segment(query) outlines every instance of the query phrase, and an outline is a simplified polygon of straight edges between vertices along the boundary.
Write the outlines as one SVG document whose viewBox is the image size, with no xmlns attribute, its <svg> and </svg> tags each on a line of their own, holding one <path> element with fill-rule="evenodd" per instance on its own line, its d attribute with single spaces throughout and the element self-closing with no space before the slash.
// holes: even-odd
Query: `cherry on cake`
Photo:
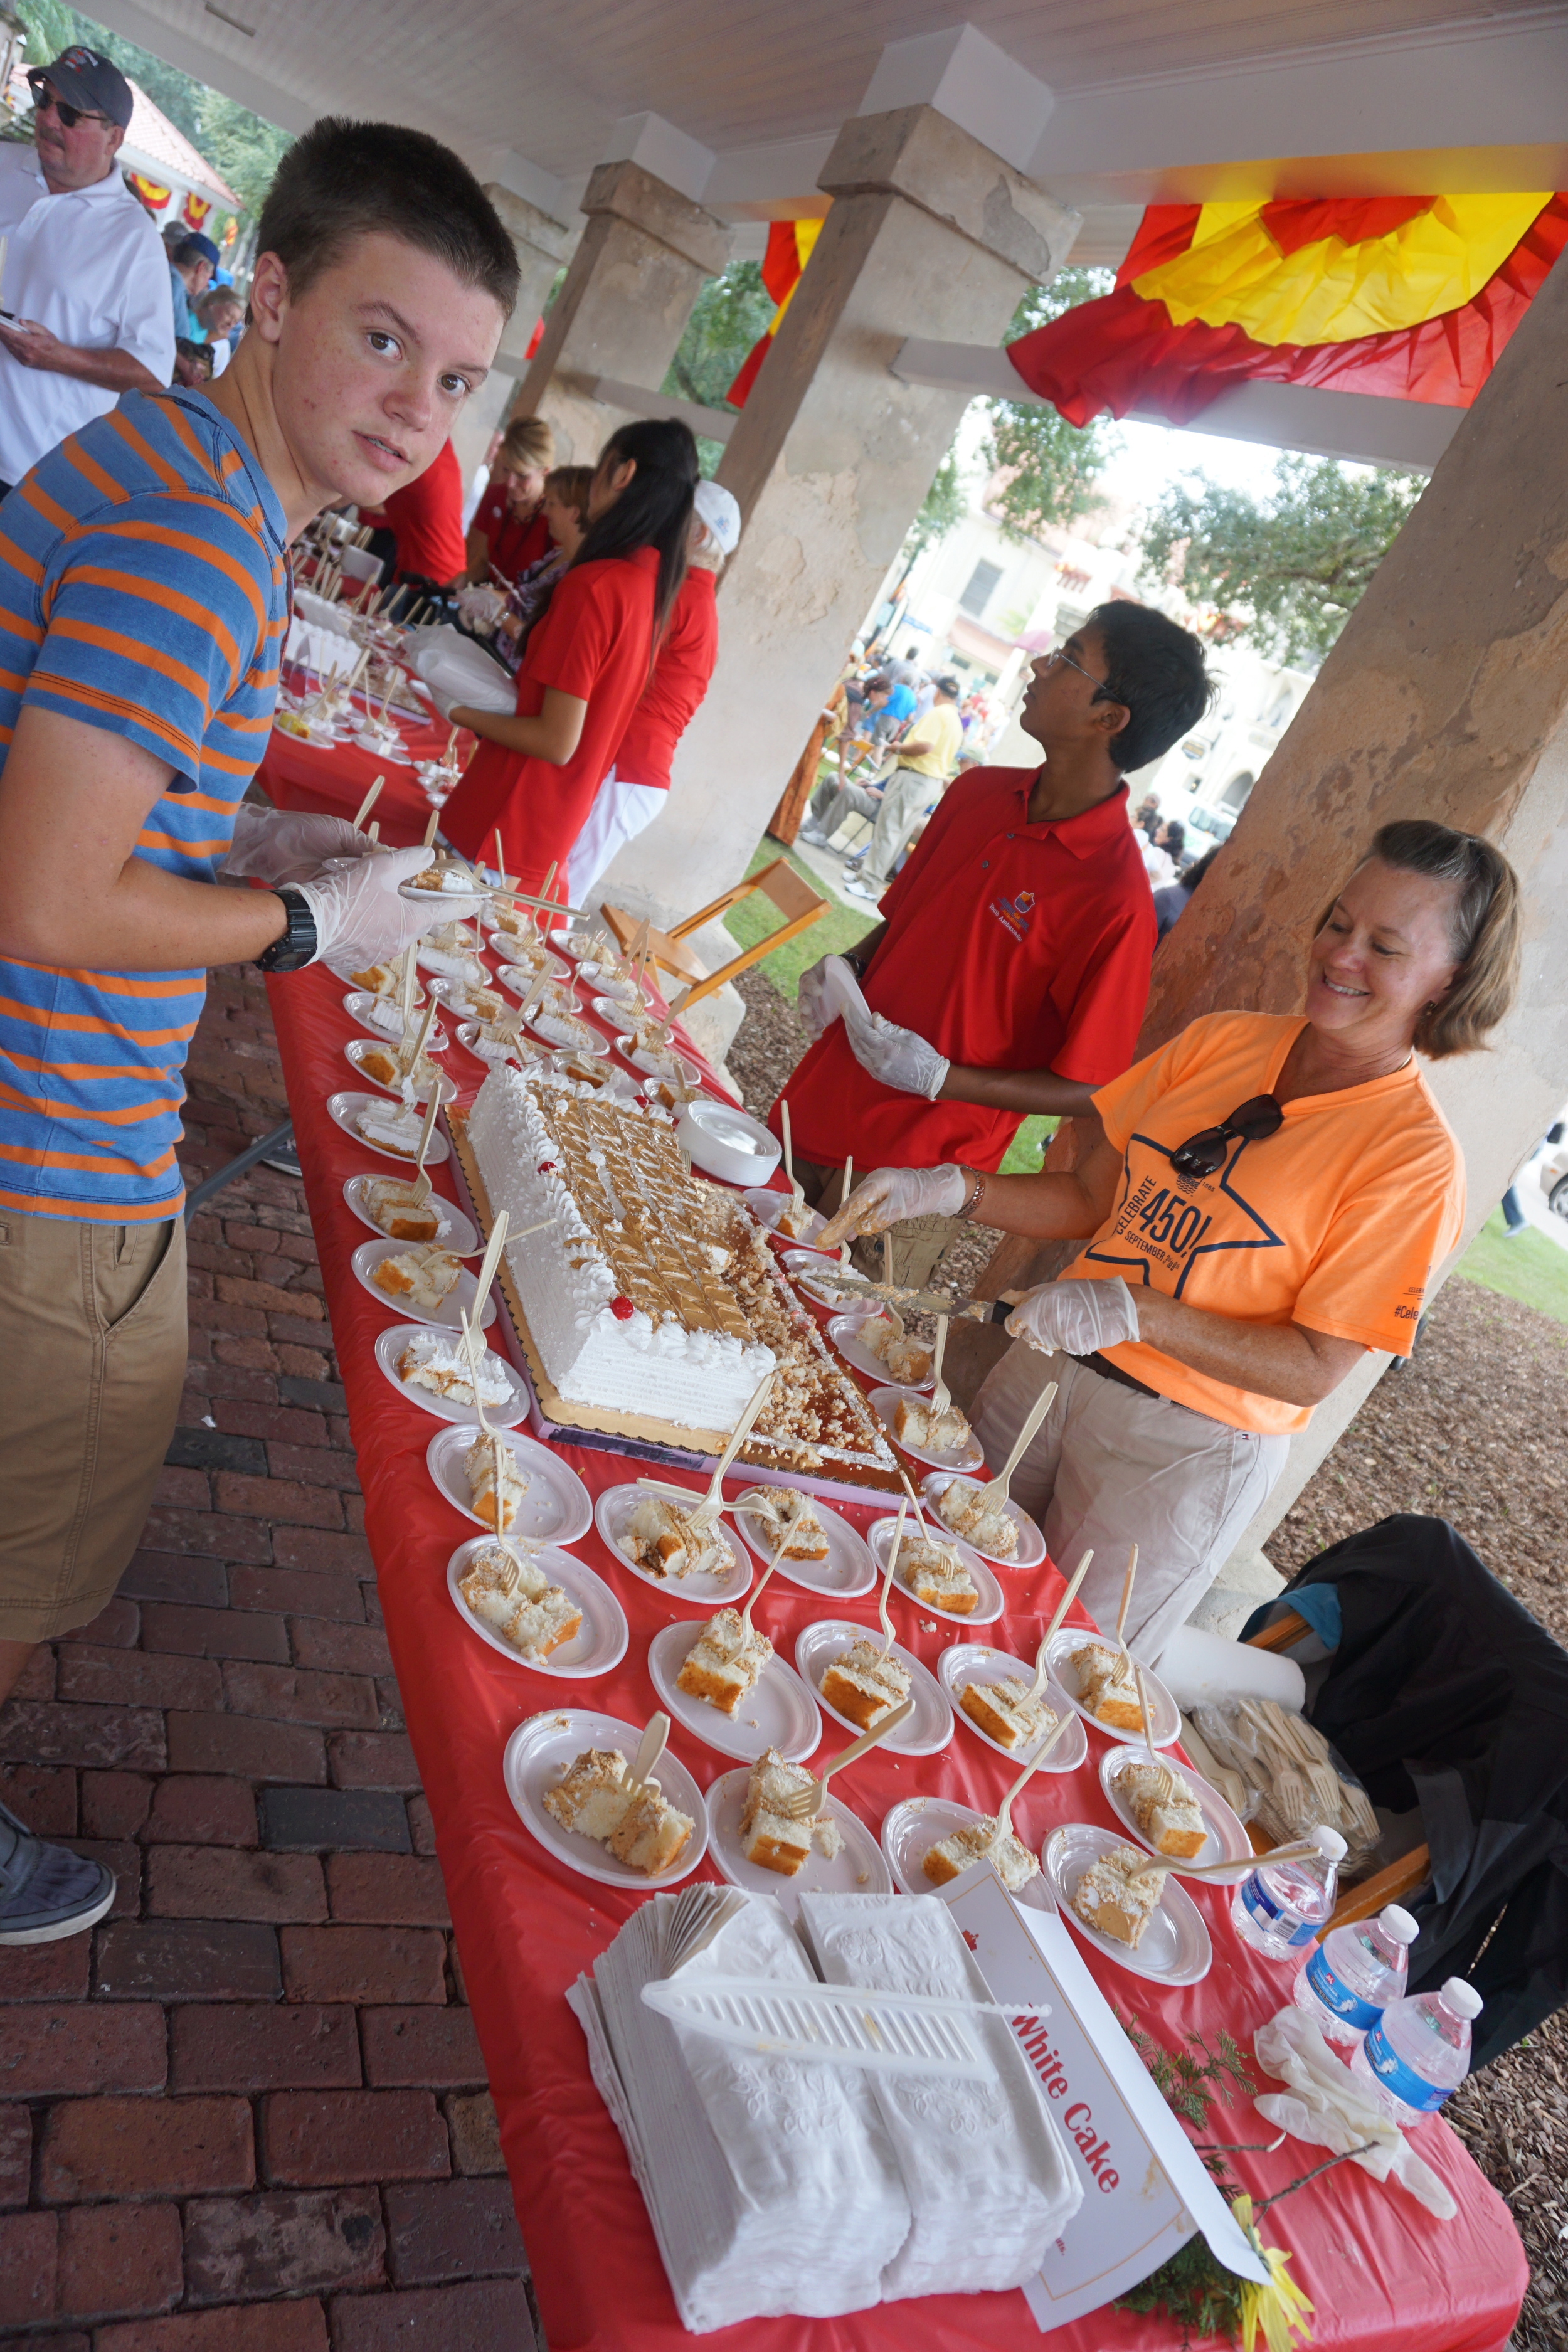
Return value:
<svg viewBox="0 0 1568 2352">
<path fill-rule="evenodd" d="M 742 1699 L 754 1687 L 774 1654 L 773 1643 L 765 1635 L 747 1626 L 739 1609 L 723 1608 L 710 1619 L 684 1660 L 677 1678 L 678 1687 L 689 1695 L 705 1700 L 730 1717 L 733 1717 Z"/>
<path fill-rule="evenodd" d="M 745 1860 L 784 1876 L 795 1876 L 810 1855 L 814 1842 L 826 1859 L 833 1859 L 842 1848 L 842 1836 L 836 1822 L 826 1812 L 796 1820 L 786 1809 L 792 1797 L 815 1787 L 814 1776 L 803 1767 L 786 1762 L 776 1748 L 769 1748 L 752 1766 L 740 1823 L 740 1837 Z"/>
<path fill-rule="evenodd" d="M 891 1651 L 884 1657 L 879 1643 L 864 1638 L 851 1644 L 827 1665 L 820 1683 L 822 1698 L 836 1713 L 866 1730 L 909 1697 L 912 1680 L 910 1671 Z"/>
</svg>

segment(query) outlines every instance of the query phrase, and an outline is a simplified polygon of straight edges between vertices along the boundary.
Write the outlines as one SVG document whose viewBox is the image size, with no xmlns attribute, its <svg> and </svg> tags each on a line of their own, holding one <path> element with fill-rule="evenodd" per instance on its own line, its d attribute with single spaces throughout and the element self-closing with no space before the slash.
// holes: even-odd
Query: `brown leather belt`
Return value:
<svg viewBox="0 0 1568 2352">
<path fill-rule="evenodd" d="M 1165 1402 L 1161 1393 L 1130 1375 L 1102 1354 L 1096 1352 L 1086 1357 L 1075 1356 L 1072 1360 L 1086 1366 L 1103 1377 L 1143 1396 Z"/>
</svg>

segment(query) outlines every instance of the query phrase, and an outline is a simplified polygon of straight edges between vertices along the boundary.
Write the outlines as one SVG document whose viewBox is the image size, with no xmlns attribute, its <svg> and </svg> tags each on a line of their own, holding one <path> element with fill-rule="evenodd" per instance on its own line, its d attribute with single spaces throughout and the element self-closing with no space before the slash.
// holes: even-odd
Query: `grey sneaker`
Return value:
<svg viewBox="0 0 1568 2352">
<path fill-rule="evenodd" d="M 100 1863 L 79 1856 L 33 1833 L 4 1806 L 0 1804 L 0 1945 L 43 1943 L 89 1929 L 110 1909 L 115 1895 L 115 1878 Z"/>
</svg>

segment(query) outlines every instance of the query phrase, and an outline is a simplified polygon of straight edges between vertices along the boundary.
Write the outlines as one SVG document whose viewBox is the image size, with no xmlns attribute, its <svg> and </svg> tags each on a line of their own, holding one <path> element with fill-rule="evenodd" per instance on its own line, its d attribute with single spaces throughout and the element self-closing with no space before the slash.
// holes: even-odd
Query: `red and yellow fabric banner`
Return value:
<svg viewBox="0 0 1568 2352">
<path fill-rule="evenodd" d="M 195 231 L 203 231 L 213 208 L 212 200 L 202 198 L 193 192 L 186 192 L 183 211 L 184 221 Z"/>
<path fill-rule="evenodd" d="M 139 199 L 152 211 L 160 211 L 170 202 L 172 191 L 170 187 L 157 184 L 144 174 L 132 171 L 127 171 L 125 176 Z"/>
<path fill-rule="evenodd" d="M 777 307 L 765 334 L 759 338 L 724 396 L 728 404 L 742 408 L 823 226 L 821 219 L 771 223 L 762 272 L 763 283 Z"/>
<path fill-rule="evenodd" d="M 1285 382 L 1460 407 L 1469 405 L 1568 239 L 1568 194 L 1547 193 L 1243 202 L 1149 207 L 1110 295 L 1069 310 L 1006 349 L 1023 381 L 1079 427 L 1098 415 L 1152 409 L 1180 425 L 1244 381 Z"/>
</svg>

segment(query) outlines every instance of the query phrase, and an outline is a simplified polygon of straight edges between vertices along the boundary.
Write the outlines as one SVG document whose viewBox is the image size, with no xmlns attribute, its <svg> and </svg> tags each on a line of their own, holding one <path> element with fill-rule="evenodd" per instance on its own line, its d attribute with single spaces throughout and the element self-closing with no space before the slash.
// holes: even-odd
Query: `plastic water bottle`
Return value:
<svg viewBox="0 0 1568 2352">
<path fill-rule="evenodd" d="M 1390 2004 L 1405 1996 L 1407 1970 L 1407 1948 L 1418 1937 L 1417 1922 L 1404 1908 L 1391 1904 L 1375 1921 L 1359 1921 L 1336 1927 L 1316 1947 L 1293 1988 L 1294 2003 L 1313 2018 L 1326 2036 L 1339 2042 L 1359 2043 Z"/>
<path fill-rule="evenodd" d="M 1468 2069 L 1472 2020 L 1481 2012 L 1484 2001 L 1464 1979 L 1453 1976 L 1437 1990 L 1409 1996 L 1391 2003 L 1352 2055 L 1352 2071 L 1399 2125 L 1409 2126 L 1437 2109 L 1464 2079 Z"/>
<path fill-rule="evenodd" d="M 1332 1910 L 1337 1883 L 1337 1865 L 1347 1851 L 1346 1841 L 1335 1831 L 1320 1825 L 1310 1833 L 1317 1852 L 1278 1864 L 1265 1857 L 1236 1890 L 1232 1905 L 1232 1918 L 1241 1937 L 1254 1948 L 1273 1959 L 1299 1958 Z"/>
</svg>

